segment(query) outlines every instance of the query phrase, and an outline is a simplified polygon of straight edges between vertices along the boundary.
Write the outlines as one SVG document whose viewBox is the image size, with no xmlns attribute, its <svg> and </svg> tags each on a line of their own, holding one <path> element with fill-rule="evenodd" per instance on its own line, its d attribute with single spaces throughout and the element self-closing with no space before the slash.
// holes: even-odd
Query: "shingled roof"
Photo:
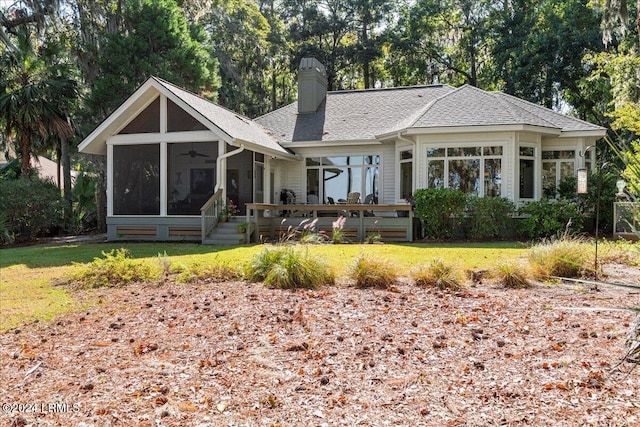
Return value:
<svg viewBox="0 0 640 427">
<path fill-rule="evenodd" d="M 399 88 L 329 92 L 326 99 L 315 113 L 298 115 L 296 102 L 256 119 L 258 123 L 271 130 L 273 137 L 284 144 L 308 141 L 337 141 L 374 140 L 381 136 L 412 129 L 516 125 L 546 128 L 554 132 L 594 132 L 604 135 L 604 128 L 554 111 L 500 92 L 489 92 L 467 85 L 457 88 L 444 85 Z"/>
<path fill-rule="evenodd" d="M 203 116 L 203 117 L 210 125 L 218 128 L 224 132 L 230 138 L 264 147 L 274 151 L 290 154 L 269 135 L 269 132 L 257 123 L 247 118 L 209 101 L 157 77 L 151 77 L 167 90 Z"/>
</svg>

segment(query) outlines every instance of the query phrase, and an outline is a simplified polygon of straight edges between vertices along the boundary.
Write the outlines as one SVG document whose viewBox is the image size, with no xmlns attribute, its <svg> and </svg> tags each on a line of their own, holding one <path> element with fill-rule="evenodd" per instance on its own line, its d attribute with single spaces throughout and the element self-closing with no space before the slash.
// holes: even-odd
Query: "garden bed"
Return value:
<svg viewBox="0 0 640 427">
<path fill-rule="evenodd" d="M 478 284 L 467 292 L 450 293 L 401 284 L 388 290 L 357 290 L 347 283 L 312 291 L 288 291 L 268 289 L 261 284 L 219 283 L 176 284 L 169 280 L 163 284 L 141 284 L 76 293 L 76 298 L 99 298 L 101 303 L 86 311 L 64 315 L 53 322 L 28 324 L 0 335 L 1 377 L 0 392 L 8 409 L 0 415 L 1 425 L 136 425 L 263 426 L 359 425 L 363 426 L 518 425 L 627 425 L 640 423 L 640 379 L 629 363 L 619 364 L 625 354 L 624 342 L 636 315 L 619 307 L 640 307 L 639 290 L 605 286 L 596 291 L 582 285 L 537 285 L 526 290 L 506 290 L 487 283 Z"/>
</svg>

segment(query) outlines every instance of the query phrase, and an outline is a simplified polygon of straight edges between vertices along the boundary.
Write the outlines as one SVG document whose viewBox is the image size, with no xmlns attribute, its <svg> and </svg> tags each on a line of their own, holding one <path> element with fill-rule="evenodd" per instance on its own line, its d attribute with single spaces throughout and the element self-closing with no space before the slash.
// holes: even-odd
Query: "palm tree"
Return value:
<svg viewBox="0 0 640 427">
<path fill-rule="evenodd" d="M 52 136 L 65 139 L 71 137 L 74 132 L 68 121 L 68 109 L 77 95 L 77 86 L 75 81 L 68 76 L 66 67 L 49 63 L 34 46 L 34 39 L 28 28 L 21 28 L 16 37 L 16 50 L 4 50 L 0 58 L 0 122 L 4 124 L 5 136 L 15 144 L 17 153 L 21 161 L 22 177 L 29 179 L 31 167 L 31 158 L 37 145 Z"/>
</svg>

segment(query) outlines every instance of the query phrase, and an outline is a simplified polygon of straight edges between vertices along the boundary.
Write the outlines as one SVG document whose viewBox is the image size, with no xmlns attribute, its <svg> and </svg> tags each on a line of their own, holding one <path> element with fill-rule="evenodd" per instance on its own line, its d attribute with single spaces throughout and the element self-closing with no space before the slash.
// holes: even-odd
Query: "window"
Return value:
<svg viewBox="0 0 640 427">
<path fill-rule="evenodd" d="M 533 199 L 535 194 L 535 148 L 531 147 L 521 146 L 519 149 L 519 199 Z"/>
<path fill-rule="evenodd" d="M 413 194 L 413 150 L 405 150 L 400 152 L 400 198 L 407 200 L 411 198 Z"/>
<path fill-rule="evenodd" d="M 336 156 L 306 159 L 307 189 L 307 200 L 311 199 L 315 200 L 316 195 L 320 203 L 333 203 L 346 201 L 348 193 L 359 192 L 364 203 L 377 203 L 379 188 L 379 172 L 380 156 L 374 155 L 366 156 Z"/>
<path fill-rule="evenodd" d="M 566 178 L 575 174 L 575 150 L 553 150 L 551 151 L 542 151 L 542 156 L 543 190 L 545 196 L 551 197 L 555 197 L 560 182 Z"/>
<path fill-rule="evenodd" d="M 473 146 L 470 147 L 427 148 L 427 188 L 449 188 L 459 190 L 466 194 L 491 197 L 501 197 L 501 170 L 503 150 L 503 146 Z"/>
<path fill-rule="evenodd" d="M 160 211 L 160 144 L 149 144 L 147 145 L 117 145 L 113 147 L 113 215 L 159 215 Z"/>
</svg>

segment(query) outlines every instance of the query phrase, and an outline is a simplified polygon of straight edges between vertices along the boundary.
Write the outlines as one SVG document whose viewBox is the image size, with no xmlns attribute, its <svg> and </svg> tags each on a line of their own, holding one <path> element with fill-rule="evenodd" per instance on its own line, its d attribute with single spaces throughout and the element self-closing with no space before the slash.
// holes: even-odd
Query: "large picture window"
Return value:
<svg viewBox="0 0 640 427">
<path fill-rule="evenodd" d="M 113 147 L 113 215 L 159 215 L 160 211 L 160 144 L 149 144 L 147 145 L 117 145 Z"/>
<path fill-rule="evenodd" d="M 316 158 L 310 158 L 306 159 L 307 171 L 307 200 L 312 202 L 317 199 L 321 203 L 331 203 L 346 202 L 348 197 L 349 193 L 360 193 L 360 200 L 364 203 L 378 203 L 379 181 L 379 171 L 380 157 L 375 155 L 367 156 L 340 156 Z"/>
<path fill-rule="evenodd" d="M 501 197 L 501 171 L 503 146 L 473 146 L 471 147 L 433 147 L 427 148 L 427 182 L 428 188 L 449 188 L 459 190 L 464 193 L 478 196 Z"/>
</svg>

